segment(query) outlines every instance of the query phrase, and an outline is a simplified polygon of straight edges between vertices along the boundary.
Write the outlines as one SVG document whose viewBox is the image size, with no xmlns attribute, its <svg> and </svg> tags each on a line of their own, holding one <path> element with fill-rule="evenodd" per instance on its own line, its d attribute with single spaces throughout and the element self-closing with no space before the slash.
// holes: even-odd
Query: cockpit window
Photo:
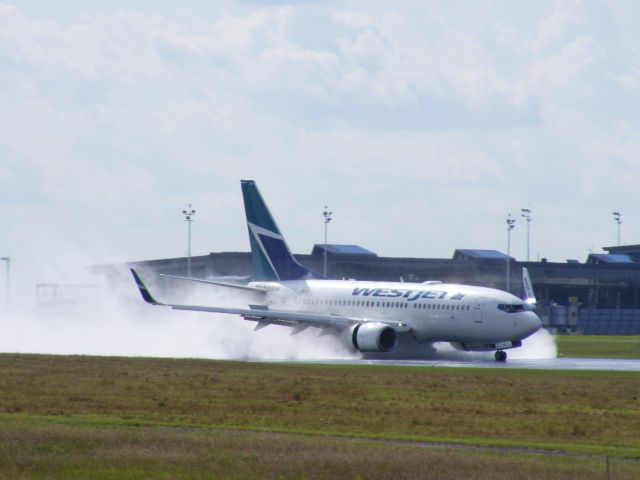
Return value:
<svg viewBox="0 0 640 480">
<path fill-rule="evenodd" d="M 507 313 L 514 313 L 521 312 L 525 310 L 525 308 L 523 304 L 498 304 L 498 309 L 503 311 Z"/>
</svg>

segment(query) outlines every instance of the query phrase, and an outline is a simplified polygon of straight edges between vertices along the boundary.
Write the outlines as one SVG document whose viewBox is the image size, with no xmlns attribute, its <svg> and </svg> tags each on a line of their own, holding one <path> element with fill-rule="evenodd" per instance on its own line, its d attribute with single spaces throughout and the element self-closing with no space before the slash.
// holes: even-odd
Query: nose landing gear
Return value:
<svg viewBox="0 0 640 480">
<path fill-rule="evenodd" d="M 506 362 L 507 357 L 507 353 L 503 350 L 499 350 L 495 352 L 495 360 L 498 362 Z"/>
</svg>

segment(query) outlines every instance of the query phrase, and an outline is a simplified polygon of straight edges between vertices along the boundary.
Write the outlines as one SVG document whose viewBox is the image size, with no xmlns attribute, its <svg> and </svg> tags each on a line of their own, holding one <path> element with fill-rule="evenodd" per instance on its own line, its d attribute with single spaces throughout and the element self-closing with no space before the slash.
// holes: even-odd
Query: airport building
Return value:
<svg viewBox="0 0 640 480">
<path fill-rule="evenodd" d="M 534 262 L 520 262 L 496 250 L 456 249 L 450 259 L 380 257 L 375 253 L 356 245 L 331 245 L 326 245 L 328 278 L 368 280 L 418 282 L 437 280 L 447 283 L 459 283 L 496 288 L 506 290 L 507 261 L 509 263 L 511 292 L 518 296 L 523 294 L 521 275 L 522 267 L 528 268 L 538 301 L 539 313 L 546 327 L 562 332 L 576 332 L 586 334 L 626 335 L 640 334 L 640 244 L 605 248 L 607 254 L 590 254 L 585 262 L 570 260 L 563 262 L 549 262 L 544 259 Z M 191 257 L 191 276 L 201 278 L 225 277 L 238 281 L 250 281 L 253 273 L 250 252 L 221 252 Z M 151 273 L 188 276 L 190 263 L 186 257 L 133 262 L 129 266 Z M 325 245 L 314 245 L 311 254 L 295 255 L 299 262 L 318 273 L 323 271 Z M 103 265 L 94 267 L 94 271 L 112 277 L 129 273 L 121 266 Z M 159 287 L 169 287 L 172 280 L 167 279 L 159 281 Z"/>
</svg>

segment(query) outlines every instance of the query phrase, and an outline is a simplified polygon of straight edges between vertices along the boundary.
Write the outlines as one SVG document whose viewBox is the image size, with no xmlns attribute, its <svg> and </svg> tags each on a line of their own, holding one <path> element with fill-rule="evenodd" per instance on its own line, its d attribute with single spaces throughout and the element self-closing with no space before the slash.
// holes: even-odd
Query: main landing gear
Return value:
<svg viewBox="0 0 640 480">
<path fill-rule="evenodd" d="M 499 350 L 495 352 L 495 360 L 498 362 L 506 362 L 507 357 L 507 353 L 506 352 L 502 350 Z"/>
</svg>

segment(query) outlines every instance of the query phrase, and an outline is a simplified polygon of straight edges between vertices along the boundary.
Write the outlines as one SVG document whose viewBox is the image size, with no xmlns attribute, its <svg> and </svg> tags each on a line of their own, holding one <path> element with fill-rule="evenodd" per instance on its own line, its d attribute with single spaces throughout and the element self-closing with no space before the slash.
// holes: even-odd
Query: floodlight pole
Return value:
<svg viewBox="0 0 640 480">
<path fill-rule="evenodd" d="M 523 208 L 525 209 L 521 209 L 522 217 L 526 219 L 527 225 L 527 262 L 531 261 L 530 260 L 530 224 L 532 220 L 531 215 L 531 210 L 528 208 Z"/>
<path fill-rule="evenodd" d="M 187 250 L 188 256 L 188 276 L 191 277 L 191 224 L 194 220 L 192 219 L 196 212 L 192 207 L 190 203 L 187 210 L 183 210 L 182 212 L 185 217 L 185 220 L 188 224 L 188 252 Z"/>
<path fill-rule="evenodd" d="M 620 211 L 615 211 L 611 213 L 613 214 L 614 220 L 617 224 L 617 245 L 620 246 L 621 244 L 621 228 L 620 226 L 622 222 L 621 217 L 622 215 Z"/>
<path fill-rule="evenodd" d="M 10 303 L 10 264 L 11 260 L 10 256 L 5 256 L 7 257 L 0 257 L 0 261 L 5 261 L 6 263 L 6 287 L 5 285 L 6 291 L 6 305 L 7 309 L 9 309 Z"/>
<path fill-rule="evenodd" d="M 506 220 L 507 228 L 507 243 L 506 276 L 506 291 L 510 293 L 510 259 L 511 261 L 510 252 L 510 241 L 511 231 L 513 230 L 516 220 L 512 218 L 510 213 L 509 213 Z"/>
<path fill-rule="evenodd" d="M 324 221 L 324 238 L 323 261 L 323 274 L 326 279 L 327 277 L 327 257 L 328 235 L 328 225 L 332 219 L 332 212 L 328 211 L 328 207 L 325 205 L 323 213 Z"/>
</svg>

